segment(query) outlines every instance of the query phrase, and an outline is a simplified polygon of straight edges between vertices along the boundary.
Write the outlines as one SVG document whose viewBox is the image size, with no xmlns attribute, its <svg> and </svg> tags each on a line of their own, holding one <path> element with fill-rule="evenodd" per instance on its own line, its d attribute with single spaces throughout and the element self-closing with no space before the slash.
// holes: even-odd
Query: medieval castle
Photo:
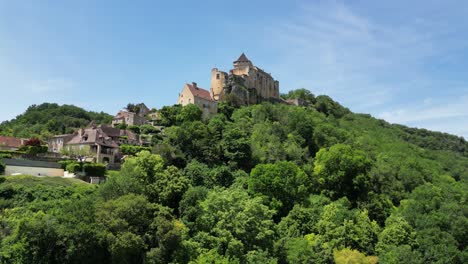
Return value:
<svg viewBox="0 0 468 264">
<path fill-rule="evenodd" d="M 279 98 L 279 81 L 274 80 L 272 76 L 261 69 L 253 65 L 243 52 L 240 57 L 234 62 L 234 69 L 231 69 L 228 74 L 215 68 L 211 72 L 211 87 L 210 92 L 214 100 L 221 100 L 226 95 L 231 93 L 236 95 L 241 99 L 248 100 L 244 103 L 257 103 L 259 99 Z"/>
<path fill-rule="evenodd" d="M 233 62 L 234 68 L 229 71 L 229 74 L 214 67 L 211 72 L 211 84 L 210 91 L 204 89 L 197 86 L 195 82 L 191 84 L 186 84 L 179 96 L 177 104 L 185 105 L 193 103 L 201 108 L 205 117 L 217 112 L 217 102 L 221 100 L 229 98 L 239 104 L 244 105 L 255 104 L 265 100 L 279 100 L 279 82 L 274 80 L 272 76 L 261 69 L 253 65 L 243 52 L 237 60 Z"/>
</svg>

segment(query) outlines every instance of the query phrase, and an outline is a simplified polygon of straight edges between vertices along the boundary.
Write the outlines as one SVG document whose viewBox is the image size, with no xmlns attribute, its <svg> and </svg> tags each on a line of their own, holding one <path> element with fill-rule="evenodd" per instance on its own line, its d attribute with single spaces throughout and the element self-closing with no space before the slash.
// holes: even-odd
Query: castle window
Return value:
<svg viewBox="0 0 468 264">
<path fill-rule="evenodd" d="M 220 79 L 220 74 L 218 72 L 216 75 L 216 79 Z"/>
</svg>

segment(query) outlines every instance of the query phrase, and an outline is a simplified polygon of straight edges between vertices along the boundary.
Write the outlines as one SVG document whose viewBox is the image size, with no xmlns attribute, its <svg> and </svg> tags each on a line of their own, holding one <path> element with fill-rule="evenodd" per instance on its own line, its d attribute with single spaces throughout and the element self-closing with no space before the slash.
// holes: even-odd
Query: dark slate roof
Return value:
<svg viewBox="0 0 468 264">
<path fill-rule="evenodd" d="M 250 62 L 250 61 L 246 56 L 244 53 L 242 53 L 239 58 L 235 61 L 233 62 Z"/>
</svg>

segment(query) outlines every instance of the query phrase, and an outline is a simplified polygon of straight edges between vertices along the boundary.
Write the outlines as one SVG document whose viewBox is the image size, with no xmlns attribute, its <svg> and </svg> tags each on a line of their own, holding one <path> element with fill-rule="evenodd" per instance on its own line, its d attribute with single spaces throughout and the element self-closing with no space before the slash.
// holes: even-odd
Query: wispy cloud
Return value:
<svg viewBox="0 0 468 264">
<path fill-rule="evenodd" d="M 390 111 L 385 111 L 378 115 L 379 117 L 395 123 L 408 123 L 451 118 L 468 117 L 468 96 L 463 96 L 459 98 L 452 98 L 449 100 L 435 100 L 431 98 L 426 98 L 423 102 L 417 103 L 411 106 Z"/>
<path fill-rule="evenodd" d="M 424 99 L 441 93 L 440 87 L 450 91 L 450 83 L 442 84 L 445 80 L 437 80 L 429 68 L 434 62 L 434 57 L 441 61 L 449 55 L 451 50 L 459 49 L 461 44 L 441 42 L 447 33 L 454 28 L 419 16 L 410 17 L 402 23 L 395 20 L 386 20 L 379 17 L 373 17 L 359 9 L 349 6 L 346 2 L 311 1 L 304 4 L 293 20 L 289 19 L 276 23 L 267 33 L 271 44 L 277 53 L 281 55 L 281 59 L 272 71 L 285 74 L 281 86 L 286 90 L 302 87 L 310 88 L 315 94 L 328 94 L 353 110 L 360 112 L 367 112 L 393 122 L 411 125 L 416 124 L 424 126 L 424 121 L 465 116 L 467 112 L 463 105 L 468 105 L 468 99 L 464 97 L 457 100 L 456 104 L 446 104 Z M 450 127 L 443 127 L 444 132 L 461 133 L 460 124 Z M 461 95 L 459 89 L 457 96 Z"/>
</svg>

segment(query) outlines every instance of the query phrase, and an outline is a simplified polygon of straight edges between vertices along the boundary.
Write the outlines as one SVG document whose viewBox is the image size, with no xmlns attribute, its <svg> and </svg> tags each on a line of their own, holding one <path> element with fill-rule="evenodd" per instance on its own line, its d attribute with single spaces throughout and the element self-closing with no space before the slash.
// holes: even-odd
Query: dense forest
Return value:
<svg viewBox="0 0 468 264">
<path fill-rule="evenodd" d="M 270 103 L 238 107 L 229 102 L 221 102 L 218 115 L 203 121 L 200 110 L 194 106 L 166 106 L 160 110 L 164 132 L 153 131 L 152 147 L 127 158 L 120 171 L 109 171 L 106 183 L 95 186 L 75 180 L 13 176 L 0 178 L 1 242 L 0 263 L 468 263 L 467 239 L 468 235 L 468 143 L 462 138 L 447 134 L 393 125 L 364 114 L 355 114 L 327 96 L 314 96 L 303 89 L 282 95 L 286 98 L 301 98 L 310 105 L 303 107 Z M 2 129 L 22 124 L 27 121 L 14 121 L 1 125 Z"/>
<path fill-rule="evenodd" d="M 78 128 L 85 126 L 94 120 L 98 124 L 110 124 L 113 118 L 111 115 L 101 112 L 100 113 L 88 111 L 72 105 L 60 105 L 53 103 L 42 103 L 44 104 L 30 106 L 24 113 L 11 120 L 0 123 L 0 135 L 17 137 L 22 138 L 28 138 L 37 137 L 45 140 L 52 135 L 73 133 Z"/>
</svg>

